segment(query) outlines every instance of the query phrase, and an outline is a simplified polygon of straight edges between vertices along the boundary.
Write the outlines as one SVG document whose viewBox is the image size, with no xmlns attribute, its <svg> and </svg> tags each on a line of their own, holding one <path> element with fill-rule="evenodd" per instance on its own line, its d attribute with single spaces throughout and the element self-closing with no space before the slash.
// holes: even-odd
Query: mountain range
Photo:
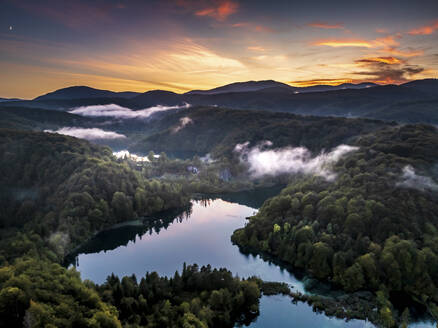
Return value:
<svg viewBox="0 0 438 328">
<path fill-rule="evenodd" d="M 84 86 L 75 86 L 62 89 L 40 96 L 32 100 L 22 101 L 18 100 L 1 102 L 1 106 L 10 106 L 33 107 L 66 111 L 74 107 L 103 104 L 114 104 L 133 109 L 141 109 L 157 105 L 170 106 L 181 105 L 187 103 L 193 106 L 216 106 L 229 108 L 288 112 L 303 115 L 357 117 L 391 120 L 410 123 L 421 122 L 425 123 L 438 124 L 438 79 L 425 79 L 413 81 L 399 85 L 379 85 L 372 83 L 351 84 L 347 83 L 335 86 L 325 85 L 319 85 L 307 87 L 294 87 L 274 80 L 238 82 L 208 90 L 193 90 L 183 94 L 162 90 L 154 90 L 143 93 L 129 92 L 117 92 L 96 89 Z"/>
<path fill-rule="evenodd" d="M 232 93 L 240 93 L 261 91 L 262 92 L 277 92 L 292 93 L 296 94 L 300 93 L 317 92 L 351 89 L 360 89 L 378 86 L 377 84 L 368 82 L 359 84 L 345 83 L 336 86 L 328 85 L 318 85 L 306 87 L 294 87 L 287 84 L 271 80 L 264 80 L 262 81 L 254 81 L 238 82 L 229 84 L 208 90 L 193 90 L 182 94 L 178 94 L 173 92 L 161 90 L 154 90 L 143 93 L 126 91 L 127 92 L 115 92 L 107 90 L 102 90 L 84 86 L 75 86 L 59 89 L 49 93 L 36 97 L 34 101 L 48 100 L 71 99 L 104 98 L 119 98 L 132 99 L 151 92 L 168 97 L 175 95 L 183 96 L 194 95 L 212 95 Z"/>
</svg>

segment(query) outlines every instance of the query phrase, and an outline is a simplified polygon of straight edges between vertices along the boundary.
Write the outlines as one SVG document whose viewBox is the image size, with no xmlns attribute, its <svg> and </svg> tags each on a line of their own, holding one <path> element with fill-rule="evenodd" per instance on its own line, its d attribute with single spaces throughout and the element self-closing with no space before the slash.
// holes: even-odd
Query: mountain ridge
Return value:
<svg viewBox="0 0 438 328">
<path fill-rule="evenodd" d="M 114 98 L 126 98 L 128 99 L 136 96 L 140 94 L 140 93 L 129 91 L 119 92 L 115 92 L 107 90 L 103 90 L 90 87 L 86 86 L 69 86 L 71 87 L 62 88 L 37 97 L 32 100 L 37 100 L 68 99 L 74 99 L 97 98 L 109 97 Z"/>
<path fill-rule="evenodd" d="M 303 87 L 292 86 L 285 83 L 272 80 L 266 80 L 254 81 L 250 81 L 236 82 L 205 90 L 192 90 L 185 93 L 178 93 L 166 90 L 149 90 L 142 93 L 130 91 L 116 92 L 108 90 L 98 89 L 87 86 L 72 86 L 55 90 L 32 99 L 37 101 L 46 100 L 104 98 L 114 98 L 133 99 L 145 95 L 151 96 L 176 95 L 180 96 L 195 95 L 212 95 L 232 93 L 253 92 L 271 92 L 275 90 L 277 92 L 283 91 L 286 93 L 308 93 L 355 89 L 362 89 L 374 87 L 382 87 L 386 86 L 370 82 L 354 83 L 344 83 L 334 86 L 325 84 Z M 438 92 L 438 79 L 423 79 L 410 81 L 399 85 L 412 89 L 421 90 L 427 92 Z M 0 101 L 5 101 L 20 100 L 22 99 L 15 99 L 0 98 Z"/>
</svg>

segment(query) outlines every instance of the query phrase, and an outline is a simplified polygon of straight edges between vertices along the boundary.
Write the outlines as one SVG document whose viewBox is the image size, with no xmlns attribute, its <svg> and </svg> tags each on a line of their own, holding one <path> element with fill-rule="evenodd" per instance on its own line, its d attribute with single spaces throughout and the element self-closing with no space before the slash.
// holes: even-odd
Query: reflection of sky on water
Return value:
<svg viewBox="0 0 438 328">
<path fill-rule="evenodd" d="M 206 207 L 200 202 L 193 202 L 193 211 L 189 219 L 173 223 L 166 229 L 162 229 L 159 234 L 155 233 L 148 233 L 136 238 L 135 242 L 129 242 L 127 246 L 121 246 L 111 251 L 79 255 L 79 264 L 78 269 L 84 279 L 90 279 L 99 283 L 103 282 L 109 274 L 113 272 L 119 276 L 135 274 L 139 277 L 143 276 L 146 271 L 156 271 L 160 274 L 173 275 L 176 270 L 181 270 L 184 262 L 189 264 L 196 263 L 200 266 L 210 264 L 214 267 L 225 267 L 242 277 L 257 275 L 266 280 L 287 282 L 293 284 L 297 290 L 303 290 L 302 284 L 291 274 L 277 266 L 264 261 L 258 256 L 247 256 L 240 253 L 238 247 L 231 243 L 230 238 L 233 231 L 245 225 L 245 218 L 254 214 L 256 210 L 249 207 L 220 200 L 214 200 Z"/>
<path fill-rule="evenodd" d="M 311 328 L 315 327 L 320 328 L 336 328 L 340 327 L 355 328 L 370 328 L 375 326 L 367 321 L 359 320 L 351 320 L 347 322 L 344 320 L 328 317 L 321 313 L 314 313 L 312 307 L 305 303 L 299 302 L 296 304 L 291 303 L 290 297 L 275 295 L 273 296 L 262 296 L 260 303 L 260 314 L 255 321 L 249 326 L 252 328 L 265 328 L 269 327 L 282 328 Z"/>
<path fill-rule="evenodd" d="M 295 290 L 304 292 L 303 284 L 287 271 L 274 264 L 270 264 L 259 257 L 251 255 L 247 256 L 240 253 L 238 247 L 231 243 L 230 236 L 234 230 L 244 226 L 246 217 L 253 215 L 257 210 L 246 206 L 217 199 L 213 201 L 201 202 L 193 202 L 192 214 L 188 219 L 176 220 L 166 229 L 162 228 L 160 232 L 146 233 L 132 241 L 111 251 L 79 255 L 79 265 L 78 269 L 84 279 L 90 279 L 98 283 L 104 282 L 107 276 L 113 272 L 120 276 L 135 274 L 139 278 L 147 271 L 156 271 L 160 274 L 171 276 L 177 270 L 181 271 L 184 262 L 189 264 L 196 263 L 200 266 L 210 264 L 214 267 L 225 267 L 241 277 L 256 275 L 267 281 L 280 281 L 292 284 Z M 348 322 L 313 312 L 312 307 L 304 303 L 291 304 L 291 298 L 277 295 L 275 296 L 262 296 L 261 301 L 259 318 L 249 326 L 253 328 L 274 327 L 278 328 L 295 327 L 318 327 L 335 328 L 339 327 L 358 328 L 375 327 L 368 322 L 359 320 L 352 320 Z M 409 327 L 432 327 L 432 324 L 416 323 Z"/>
</svg>

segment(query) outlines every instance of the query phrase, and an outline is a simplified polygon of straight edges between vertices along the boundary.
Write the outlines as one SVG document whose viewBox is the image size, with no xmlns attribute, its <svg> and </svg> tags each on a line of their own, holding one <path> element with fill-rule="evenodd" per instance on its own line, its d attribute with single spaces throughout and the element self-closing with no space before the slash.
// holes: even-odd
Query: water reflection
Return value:
<svg viewBox="0 0 438 328">
<path fill-rule="evenodd" d="M 305 303 L 299 302 L 295 304 L 291 304 L 291 299 L 286 296 L 276 295 L 274 296 L 262 296 L 260 303 L 260 314 L 249 327 L 256 328 L 276 327 L 277 328 L 303 327 L 334 328 L 338 327 L 357 328 L 370 328 L 375 326 L 368 321 L 358 320 L 353 320 L 347 321 L 329 317 L 321 313 L 315 313 L 311 307 Z"/>
<path fill-rule="evenodd" d="M 109 274 L 114 273 L 120 276 L 134 274 L 140 277 L 147 271 L 156 271 L 160 274 L 170 276 L 182 268 L 183 263 L 196 263 L 200 266 L 210 264 L 214 267 L 225 267 L 242 277 L 257 275 L 266 280 L 289 282 L 299 291 L 304 291 L 303 285 L 294 275 L 272 263 L 265 261 L 257 255 L 242 254 L 237 247 L 231 243 L 230 238 L 233 231 L 245 224 L 245 218 L 254 214 L 257 210 L 253 208 L 220 200 L 205 199 L 192 202 L 192 207 L 178 213 L 163 213 L 147 225 L 135 222 L 102 232 L 79 249 L 77 253 L 69 258 L 71 264 L 75 263 L 83 278 L 92 280 L 98 283 L 103 283 Z"/>
<path fill-rule="evenodd" d="M 122 246 L 127 247 L 129 243 L 134 243 L 137 239 L 141 240 L 149 235 L 158 234 L 163 230 L 165 230 L 173 223 L 180 223 L 189 218 L 192 213 L 192 205 L 184 208 L 170 210 L 157 214 L 152 217 L 147 217 L 117 225 L 114 226 L 107 230 L 101 231 L 93 238 L 79 247 L 76 251 L 65 258 L 65 265 L 68 266 L 74 264 L 78 267 L 79 254 L 91 254 L 110 251 Z"/>
<path fill-rule="evenodd" d="M 150 218 L 131 222 L 100 233 L 88 243 L 82 246 L 70 259 L 70 263 L 76 265 L 83 279 L 89 279 L 97 283 L 103 283 L 111 273 L 121 276 L 134 274 L 138 277 L 143 277 L 146 271 L 155 271 L 162 275 L 173 276 L 176 270 L 181 271 L 184 262 L 191 264 L 196 263 L 200 266 L 209 264 L 213 267 L 224 267 L 241 277 L 258 276 L 267 281 L 276 281 L 289 283 L 295 291 L 305 292 L 303 282 L 278 263 L 254 254 L 242 254 L 237 246 L 231 244 L 230 237 L 235 229 L 244 226 L 247 217 L 257 212 L 256 208 L 229 202 L 222 199 L 207 199 L 193 201 L 190 207 L 176 211 L 165 212 Z M 359 320 L 345 321 L 313 312 L 312 307 L 304 303 L 292 304 L 290 298 L 282 296 L 262 296 L 260 314 L 251 327 L 322 327 L 373 327 L 370 323 Z M 242 204 L 245 198 L 237 197 Z"/>
</svg>

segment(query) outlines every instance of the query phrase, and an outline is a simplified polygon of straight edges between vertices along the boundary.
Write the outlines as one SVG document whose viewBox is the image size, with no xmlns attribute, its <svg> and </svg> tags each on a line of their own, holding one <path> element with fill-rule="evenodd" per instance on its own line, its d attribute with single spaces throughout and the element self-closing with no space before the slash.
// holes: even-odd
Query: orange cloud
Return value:
<svg viewBox="0 0 438 328">
<path fill-rule="evenodd" d="M 215 6 L 202 9 L 195 12 L 195 15 L 200 16 L 208 16 L 213 18 L 219 21 L 223 21 L 227 19 L 228 16 L 238 11 L 238 4 L 232 1 L 221 1 Z"/>
<path fill-rule="evenodd" d="M 409 31 L 408 33 L 412 35 L 429 35 L 435 32 L 438 28 L 438 20 L 437 20 L 430 25 L 428 25 Z"/>
<path fill-rule="evenodd" d="M 343 24 L 331 24 L 323 22 L 313 22 L 313 23 L 306 24 L 311 27 L 325 29 L 344 29 L 344 28 Z"/>
<path fill-rule="evenodd" d="M 397 35 L 389 35 L 385 37 L 375 39 L 373 42 L 376 46 L 394 47 L 399 45 L 399 42 L 396 40 L 401 38 L 401 35 L 399 34 L 395 34 Z"/>
<path fill-rule="evenodd" d="M 390 35 L 373 40 L 351 39 L 336 40 L 336 39 L 325 40 L 321 40 L 312 44 L 317 45 L 321 45 L 333 47 L 364 47 L 368 48 L 387 47 L 394 47 L 399 45 L 399 42 L 397 40 L 401 38 L 400 33 L 395 35 Z"/>
<path fill-rule="evenodd" d="M 372 42 L 364 40 L 323 40 L 312 43 L 315 45 L 320 45 L 332 47 L 359 47 L 372 48 L 376 45 Z"/>
<path fill-rule="evenodd" d="M 374 83 L 381 84 L 399 84 L 405 82 L 406 82 L 406 80 L 400 81 L 394 79 L 390 77 L 387 77 L 383 79 L 373 80 Z"/>
<path fill-rule="evenodd" d="M 386 29 L 382 28 L 377 28 L 376 31 L 378 33 L 388 33 L 388 31 Z"/>
<path fill-rule="evenodd" d="M 247 47 L 247 49 L 253 51 L 264 52 L 266 49 L 262 47 L 258 46 L 251 46 Z"/>
<path fill-rule="evenodd" d="M 397 58 L 390 56 L 386 57 L 370 57 L 361 59 L 356 61 L 358 63 L 382 63 L 391 65 L 395 64 L 399 64 L 403 63 L 403 61 Z"/>
<path fill-rule="evenodd" d="M 326 40 L 322 40 L 314 42 L 313 45 L 317 45 L 333 47 L 353 47 L 374 48 L 378 48 L 379 52 L 394 56 L 403 57 L 414 57 L 423 55 L 424 51 L 420 49 L 399 50 L 397 48 L 400 44 L 398 40 L 403 36 L 400 34 L 396 34 L 394 35 L 390 35 L 372 40 L 365 40 L 359 39 L 353 40 L 349 39 L 339 40 L 334 39 Z M 382 63 L 385 60 L 392 60 L 388 57 L 378 57 Z M 382 58 L 387 58 L 385 59 L 380 59 Z"/>
<path fill-rule="evenodd" d="M 334 86 L 345 83 L 351 83 L 354 81 L 351 79 L 311 79 L 313 80 L 309 80 L 291 81 L 287 83 L 291 85 L 298 87 L 306 87 L 318 85 L 332 85 Z"/>
<path fill-rule="evenodd" d="M 410 50 L 404 51 L 389 47 L 381 51 L 383 51 L 383 52 L 397 56 L 406 57 L 413 57 L 420 56 L 424 54 L 424 51 L 422 50 Z"/>
<path fill-rule="evenodd" d="M 263 25 L 251 23 L 252 22 L 240 22 L 238 23 L 232 24 L 231 27 L 236 28 L 246 28 L 253 31 L 260 32 L 274 32 L 274 29 L 271 28 Z"/>
</svg>

